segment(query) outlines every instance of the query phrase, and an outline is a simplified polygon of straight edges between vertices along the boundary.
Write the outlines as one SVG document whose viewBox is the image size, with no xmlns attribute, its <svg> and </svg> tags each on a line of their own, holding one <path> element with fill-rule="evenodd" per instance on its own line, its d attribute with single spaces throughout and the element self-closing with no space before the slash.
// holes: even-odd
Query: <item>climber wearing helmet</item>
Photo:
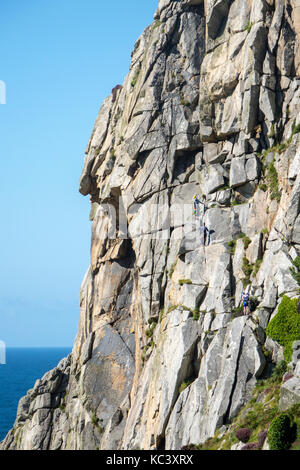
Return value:
<svg viewBox="0 0 300 470">
<path fill-rule="evenodd" d="M 198 196 L 199 195 L 194 195 L 193 197 L 194 211 L 194 215 L 199 216 L 199 208 L 200 200 Z"/>
<path fill-rule="evenodd" d="M 201 201 L 199 195 L 195 195 L 193 196 L 194 212 L 194 216 L 195 214 L 197 218 L 198 217 L 200 216 L 200 204 L 202 204 L 203 208 L 203 212 L 202 217 L 203 217 L 206 210 L 206 208 L 205 203 Z M 205 196 L 203 194 L 202 198 L 205 200 Z"/>
</svg>

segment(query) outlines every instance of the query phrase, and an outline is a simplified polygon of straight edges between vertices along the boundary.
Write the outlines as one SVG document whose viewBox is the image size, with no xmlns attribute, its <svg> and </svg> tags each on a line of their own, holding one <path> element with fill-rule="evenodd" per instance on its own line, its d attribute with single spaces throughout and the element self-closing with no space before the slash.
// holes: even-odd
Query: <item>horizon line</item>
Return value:
<svg viewBox="0 0 300 470">
<path fill-rule="evenodd" d="M 47 348 L 62 348 L 71 349 L 74 347 L 72 346 L 6 346 L 6 349 L 10 349 L 27 348 L 40 348 L 38 349 Z"/>
</svg>

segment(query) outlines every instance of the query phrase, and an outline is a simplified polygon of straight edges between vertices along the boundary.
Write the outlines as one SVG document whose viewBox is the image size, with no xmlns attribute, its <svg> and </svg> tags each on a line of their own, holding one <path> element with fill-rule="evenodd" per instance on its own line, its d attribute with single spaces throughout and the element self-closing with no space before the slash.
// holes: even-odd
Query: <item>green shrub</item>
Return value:
<svg viewBox="0 0 300 470">
<path fill-rule="evenodd" d="M 164 308 L 162 308 L 159 314 L 159 322 L 160 324 L 163 318 L 165 313 Z"/>
<path fill-rule="evenodd" d="M 290 271 L 294 279 L 295 279 L 299 286 L 300 286 L 300 258 L 298 255 L 292 262 L 295 267 L 296 268 L 290 268 Z"/>
<path fill-rule="evenodd" d="M 243 315 L 243 306 L 241 305 L 237 307 L 232 311 L 233 318 L 235 318 L 239 316 Z"/>
<path fill-rule="evenodd" d="M 232 202 L 232 206 L 236 206 L 241 204 L 240 200 L 238 198 L 234 198 Z"/>
<path fill-rule="evenodd" d="M 275 128 L 274 124 L 272 124 L 269 134 L 266 136 L 269 138 L 275 138 L 276 136 Z"/>
<path fill-rule="evenodd" d="M 228 242 L 227 244 L 229 248 L 229 254 L 230 252 L 233 256 L 234 255 L 237 241 L 238 239 L 242 238 L 244 242 L 244 247 L 247 247 L 251 241 L 244 233 L 240 233 L 235 239 Z M 248 241 L 249 239 L 249 243 L 248 242 Z M 248 244 L 247 246 L 247 242 Z"/>
<path fill-rule="evenodd" d="M 243 257 L 243 260 L 242 269 L 246 277 L 247 278 L 249 279 L 253 270 L 253 266 L 249 263 L 249 260 L 245 257 Z"/>
<path fill-rule="evenodd" d="M 193 320 L 198 321 L 199 319 L 200 314 L 199 311 L 199 306 L 198 308 L 196 307 L 192 312 L 193 316 Z"/>
<path fill-rule="evenodd" d="M 189 101 L 182 97 L 181 99 L 180 97 L 180 104 L 184 106 L 188 106 L 187 107 L 191 106 L 191 103 Z"/>
<path fill-rule="evenodd" d="M 178 282 L 179 285 L 181 286 L 185 284 L 192 284 L 192 281 L 189 279 L 180 279 Z"/>
<path fill-rule="evenodd" d="M 256 276 L 259 270 L 263 260 L 261 259 L 257 259 L 254 265 L 253 274 L 254 278 Z"/>
<path fill-rule="evenodd" d="M 179 389 L 179 393 L 180 393 L 188 387 L 195 379 L 195 378 L 190 377 L 192 378 L 190 378 L 183 382 L 182 383 Z"/>
<path fill-rule="evenodd" d="M 268 432 L 268 442 L 271 450 L 289 450 L 292 440 L 292 434 L 291 420 L 287 414 L 281 414 L 272 420 L 269 427 Z"/>
<path fill-rule="evenodd" d="M 279 190 L 278 176 L 277 171 L 274 164 L 274 160 L 268 165 L 267 170 L 267 179 L 269 184 L 270 192 L 270 197 L 273 201 L 274 198 L 277 202 L 279 202 L 281 198 L 281 194 Z"/>
<path fill-rule="evenodd" d="M 271 381 L 276 382 L 281 382 L 283 377 L 287 370 L 287 366 L 285 361 L 280 361 L 275 367 L 272 372 L 270 379 Z"/>
<path fill-rule="evenodd" d="M 229 241 L 227 244 L 229 248 L 229 253 L 233 255 L 234 255 L 236 246 L 236 240 L 231 240 L 233 241 Z"/>
<path fill-rule="evenodd" d="M 293 265 L 300 271 L 300 258 L 298 255 L 293 261 Z"/>
<path fill-rule="evenodd" d="M 147 351 L 148 351 L 149 347 L 149 345 L 145 345 L 147 346 L 144 346 L 141 356 L 142 363 L 144 363 Z"/>
<path fill-rule="evenodd" d="M 171 265 L 168 275 L 169 273 L 169 277 L 171 278 L 175 270 L 177 263 L 178 260 L 177 260 Z"/>
<path fill-rule="evenodd" d="M 251 21 L 249 20 L 244 30 L 245 32 L 246 30 L 249 34 L 252 28 L 253 24 L 254 23 L 249 22 Z"/>
<path fill-rule="evenodd" d="M 246 237 L 245 233 L 241 232 L 236 238 L 237 239 L 243 238 Z"/>
<path fill-rule="evenodd" d="M 266 330 L 266 335 L 276 341 L 284 347 L 284 356 L 286 363 L 290 362 L 292 354 L 292 343 L 296 340 L 300 340 L 300 316 L 298 312 L 298 304 L 299 300 L 297 298 L 291 299 L 284 295 L 279 306 L 278 311 L 274 318 L 269 323 Z"/>
<path fill-rule="evenodd" d="M 152 321 L 150 326 L 146 331 L 146 333 L 145 331 L 146 336 L 151 337 L 153 336 L 153 332 L 157 324 L 155 321 Z"/>
<path fill-rule="evenodd" d="M 131 86 L 133 89 L 136 84 L 140 73 L 140 68 L 138 68 L 131 82 Z"/>
<path fill-rule="evenodd" d="M 178 305 L 170 305 L 167 311 L 167 313 L 169 313 L 178 308 Z"/>
<path fill-rule="evenodd" d="M 152 27 L 152 31 L 160 26 L 162 23 L 160 20 L 156 20 Z"/>
<path fill-rule="evenodd" d="M 290 139 L 291 138 L 296 134 L 300 132 L 300 124 L 296 125 L 296 120 L 294 119 L 292 127 L 292 131 L 291 135 Z"/>
<path fill-rule="evenodd" d="M 276 140 L 276 144 L 272 147 L 265 150 L 260 154 L 263 159 L 270 153 L 274 153 L 280 154 L 284 152 L 289 146 L 292 142 L 294 135 L 299 133 L 300 131 L 300 124 L 296 125 L 296 120 L 293 121 L 291 136 L 286 141 L 279 143 L 278 142 L 276 137 Z M 270 171 L 274 173 L 272 166 Z M 275 137 L 277 136 L 275 134 L 274 137 Z M 276 196 L 279 197 L 279 195 Z"/>
<path fill-rule="evenodd" d="M 247 249 L 251 242 L 251 239 L 249 237 L 245 236 L 243 238 L 244 248 Z"/>
<path fill-rule="evenodd" d="M 259 189 L 260 189 L 265 192 L 266 192 L 268 188 L 267 189 L 267 185 L 264 183 L 260 183 L 262 184 L 259 184 Z"/>
<path fill-rule="evenodd" d="M 97 426 L 99 421 L 99 418 L 95 415 L 97 414 L 93 413 L 91 419 L 91 423 L 95 426 Z"/>
</svg>

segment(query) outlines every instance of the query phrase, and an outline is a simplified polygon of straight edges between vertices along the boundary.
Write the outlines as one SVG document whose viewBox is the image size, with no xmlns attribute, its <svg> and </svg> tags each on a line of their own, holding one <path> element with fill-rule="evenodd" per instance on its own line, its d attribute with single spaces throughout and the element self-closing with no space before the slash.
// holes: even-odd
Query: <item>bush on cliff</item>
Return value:
<svg viewBox="0 0 300 470">
<path fill-rule="evenodd" d="M 300 340 L 300 316 L 298 312 L 298 298 L 292 299 L 284 295 L 283 298 L 279 306 L 278 311 L 274 318 L 270 322 L 267 327 L 266 332 L 267 336 L 278 342 L 280 345 L 284 346 L 284 356 L 286 363 L 290 362 L 292 354 L 292 343 L 296 340 Z"/>
<path fill-rule="evenodd" d="M 251 434 L 251 430 L 247 428 L 240 428 L 242 429 L 238 429 L 235 434 L 238 440 L 244 443 L 246 443 L 249 441 Z"/>
<path fill-rule="evenodd" d="M 299 286 L 300 284 L 300 258 L 298 255 L 293 261 L 294 268 L 290 268 L 290 271 L 292 275 L 298 284 Z"/>
<path fill-rule="evenodd" d="M 294 433 L 294 426 L 291 426 L 291 422 L 290 417 L 286 414 L 281 414 L 272 420 L 269 427 L 268 432 L 268 443 L 270 447 L 270 450 L 289 450 L 291 443 L 295 438 Z"/>
</svg>

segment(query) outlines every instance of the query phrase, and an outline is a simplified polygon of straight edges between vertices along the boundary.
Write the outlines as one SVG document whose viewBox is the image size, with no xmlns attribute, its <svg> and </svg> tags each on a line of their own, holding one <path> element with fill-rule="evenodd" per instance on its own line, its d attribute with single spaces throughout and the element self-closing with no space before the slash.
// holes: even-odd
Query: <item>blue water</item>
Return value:
<svg viewBox="0 0 300 470">
<path fill-rule="evenodd" d="M 19 400 L 22 396 L 26 395 L 27 391 L 33 387 L 36 380 L 41 378 L 48 371 L 56 367 L 59 361 L 71 352 L 71 348 L 6 348 L 6 364 L 0 364 L 0 442 L 4 438 L 9 430 L 13 427 L 16 416 L 17 408 Z"/>
</svg>

